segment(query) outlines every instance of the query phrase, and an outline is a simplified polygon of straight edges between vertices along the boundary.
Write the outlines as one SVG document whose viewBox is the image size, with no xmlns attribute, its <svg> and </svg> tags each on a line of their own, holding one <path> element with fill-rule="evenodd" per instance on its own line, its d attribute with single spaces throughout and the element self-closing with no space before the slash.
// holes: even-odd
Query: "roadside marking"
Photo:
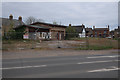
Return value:
<svg viewBox="0 0 120 80">
<path fill-rule="evenodd" d="M 42 67 L 46 67 L 48 65 L 38 65 L 34 66 L 29 66 L 17 67 L 12 67 L 4 68 L 0 68 L 1 69 L 6 69 L 4 70 L 9 69 L 18 69 L 25 68 L 29 68 Z"/>
<path fill-rule="evenodd" d="M 86 57 L 89 58 L 103 58 L 107 57 L 111 58 L 120 57 L 119 55 L 116 55 L 112 56 L 102 56 L 90 57 Z"/>
<path fill-rule="evenodd" d="M 98 63 L 111 62 L 116 61 L 120 61 L 120 60 L 109 60 L 105 61 L 98 61 L 86 62 L 81 62 L 76 64 L 87 64 L 94 63 Z"/>
<path fill-rule="evenodd" d="M 105 68 L 96 70 L 86 71 L 89 72 L 103 72 L 110 71 L 119 70 L 120 68 L 116 67 L 113 67 L 109 69 Z"/>
</svg>

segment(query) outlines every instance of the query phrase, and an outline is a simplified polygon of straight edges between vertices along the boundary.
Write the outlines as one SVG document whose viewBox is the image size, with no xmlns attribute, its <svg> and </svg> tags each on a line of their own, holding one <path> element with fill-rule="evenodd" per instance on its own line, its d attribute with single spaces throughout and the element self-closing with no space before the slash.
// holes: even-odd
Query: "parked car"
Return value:
<svg viewBox="0 0 120 80">
<path fill-rule="evenodd" d="M 113 37 L 109 36 L 105 38 L 111 39 Z"/>
</svg>

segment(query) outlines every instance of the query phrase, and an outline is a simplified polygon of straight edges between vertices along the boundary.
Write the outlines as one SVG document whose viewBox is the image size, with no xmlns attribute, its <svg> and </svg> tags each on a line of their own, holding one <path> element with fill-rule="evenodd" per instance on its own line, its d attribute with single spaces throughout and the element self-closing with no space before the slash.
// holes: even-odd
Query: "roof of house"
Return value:
<svg viewBox="0 0 120 80">
<path fill-rule="evenodd" d="M 92 31 L 92 28 L 85 28 L 86 31 Z"/>
<path fill-rule="evenodd" d="M 40 24 L 47 25 L 53 27 L 61 27 L 66 28 L 67 26 L 55 24 L 46 23 L 42 22 L 37 22 L 30 24 L 33 25 Z"/>
<path fill-rule="evenodd" d="M 0 25 L 5 26 L 9 26 L 13 23 L 14 28 L 20 26 L 20 25 L 24 25 L 24 22 L 20 21 L 16 19 L 13 19 L 11 20 L 7 18 L 0 18 L 1 21 L 2 19 L 2 23 Z"/>
<path fill-rule="evenodd" d="M 96 28 L 92 30 L 98 31 L 101 30 L 108 30 L 108 28 Z"/>
<path fill-rule="evenodd" d="M 22 27 L 26 27 L 37 28 L 46 29 L 50 29 L 50 28 L 42 26 L 32 25 L 21 25 L 21 26 L 14 28 L 17 29 Z"/>
<path fill-rule="evenodd" d="M 74 30 L 78 33 L 82 33 L 83 29 L 84 28 L 85 28 L 84 24 L 82 27 L 82 25 L 79 25 L 75 26 L 70 26 L 76 29 Z"/>
<path fill-rule="evenodd" d="M 119 32 L 120 32 L 120 26 L 118 26 L 118 28 L 110 31 L 110 33 Z"/>
<path fill-rule="evenodd" d="M 110 34 L 114 33 L 114 30 L 113 30 L 109 32 L 111 33 Z"/>
<path fill-rule="evenodd" d="M 27 27 L 38 28 L 46 29 L 50 29 L 50 28 L 42 26 L 32 25 L 26 25 Z"/>
<path fill-rule="evenodd" d="M 120 27 L 119 27 L 113 31 L 118 31 L 116 32 L 120 31 Z"/>
</svg>

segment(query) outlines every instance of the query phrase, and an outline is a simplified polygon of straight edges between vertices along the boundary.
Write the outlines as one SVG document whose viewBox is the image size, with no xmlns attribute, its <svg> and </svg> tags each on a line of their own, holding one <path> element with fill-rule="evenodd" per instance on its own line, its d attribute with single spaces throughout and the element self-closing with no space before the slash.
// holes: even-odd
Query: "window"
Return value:
<svg viewBox="0 0 120 80">
<path fill-rule="evenodd" d="M 117 33 L 120 34 L 120 32 Z"/>
<path fill-rule="evenodd" d="M 97 32 L 95 32 L 95 37 L 97 37 Z"/>
<path fill-rule="evenodd" d="M 42 32 L 42 38 L 45 38 L 46 33 L 44 32 Z"/>
<path fill-rule="evenodd" d="M 40 37 L 42 37 L 42 32 L 40 32 Z"/>
<path fill-rule="evenodd" d="M 119 34 L 119 32 L 116 33 Z"/>
<path fill-rule="evenodd" d="M 86 31 L 86 33 L 89 33 L 89 31 Z"/>
<path fill-rule="evenodd" d="M 51 38 L 51 33 L 52 32 L 48 33 L 49 38 Z"/>
<path fill-rule="evenodd" d="M 97 32 L 94 33 L 97 34 Z"/>
<path fill-rule="evenodd" d="M 104 31 L 104 34 L 106 34 L 106 31 Z"/>
</svg>

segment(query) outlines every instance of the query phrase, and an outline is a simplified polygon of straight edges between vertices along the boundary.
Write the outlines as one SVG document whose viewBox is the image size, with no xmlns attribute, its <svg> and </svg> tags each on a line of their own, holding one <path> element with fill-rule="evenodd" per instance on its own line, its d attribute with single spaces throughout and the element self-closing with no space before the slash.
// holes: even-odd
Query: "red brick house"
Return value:
<svg viewBox="0 0 120 80">
<path fill-rule="evenodd" d="M 95 28 L 95 26 L 93 26 L 93 37 L 95 37 L 104 38 L 109 36 L 109 24 L 107 28 Z"/>
</svg>

